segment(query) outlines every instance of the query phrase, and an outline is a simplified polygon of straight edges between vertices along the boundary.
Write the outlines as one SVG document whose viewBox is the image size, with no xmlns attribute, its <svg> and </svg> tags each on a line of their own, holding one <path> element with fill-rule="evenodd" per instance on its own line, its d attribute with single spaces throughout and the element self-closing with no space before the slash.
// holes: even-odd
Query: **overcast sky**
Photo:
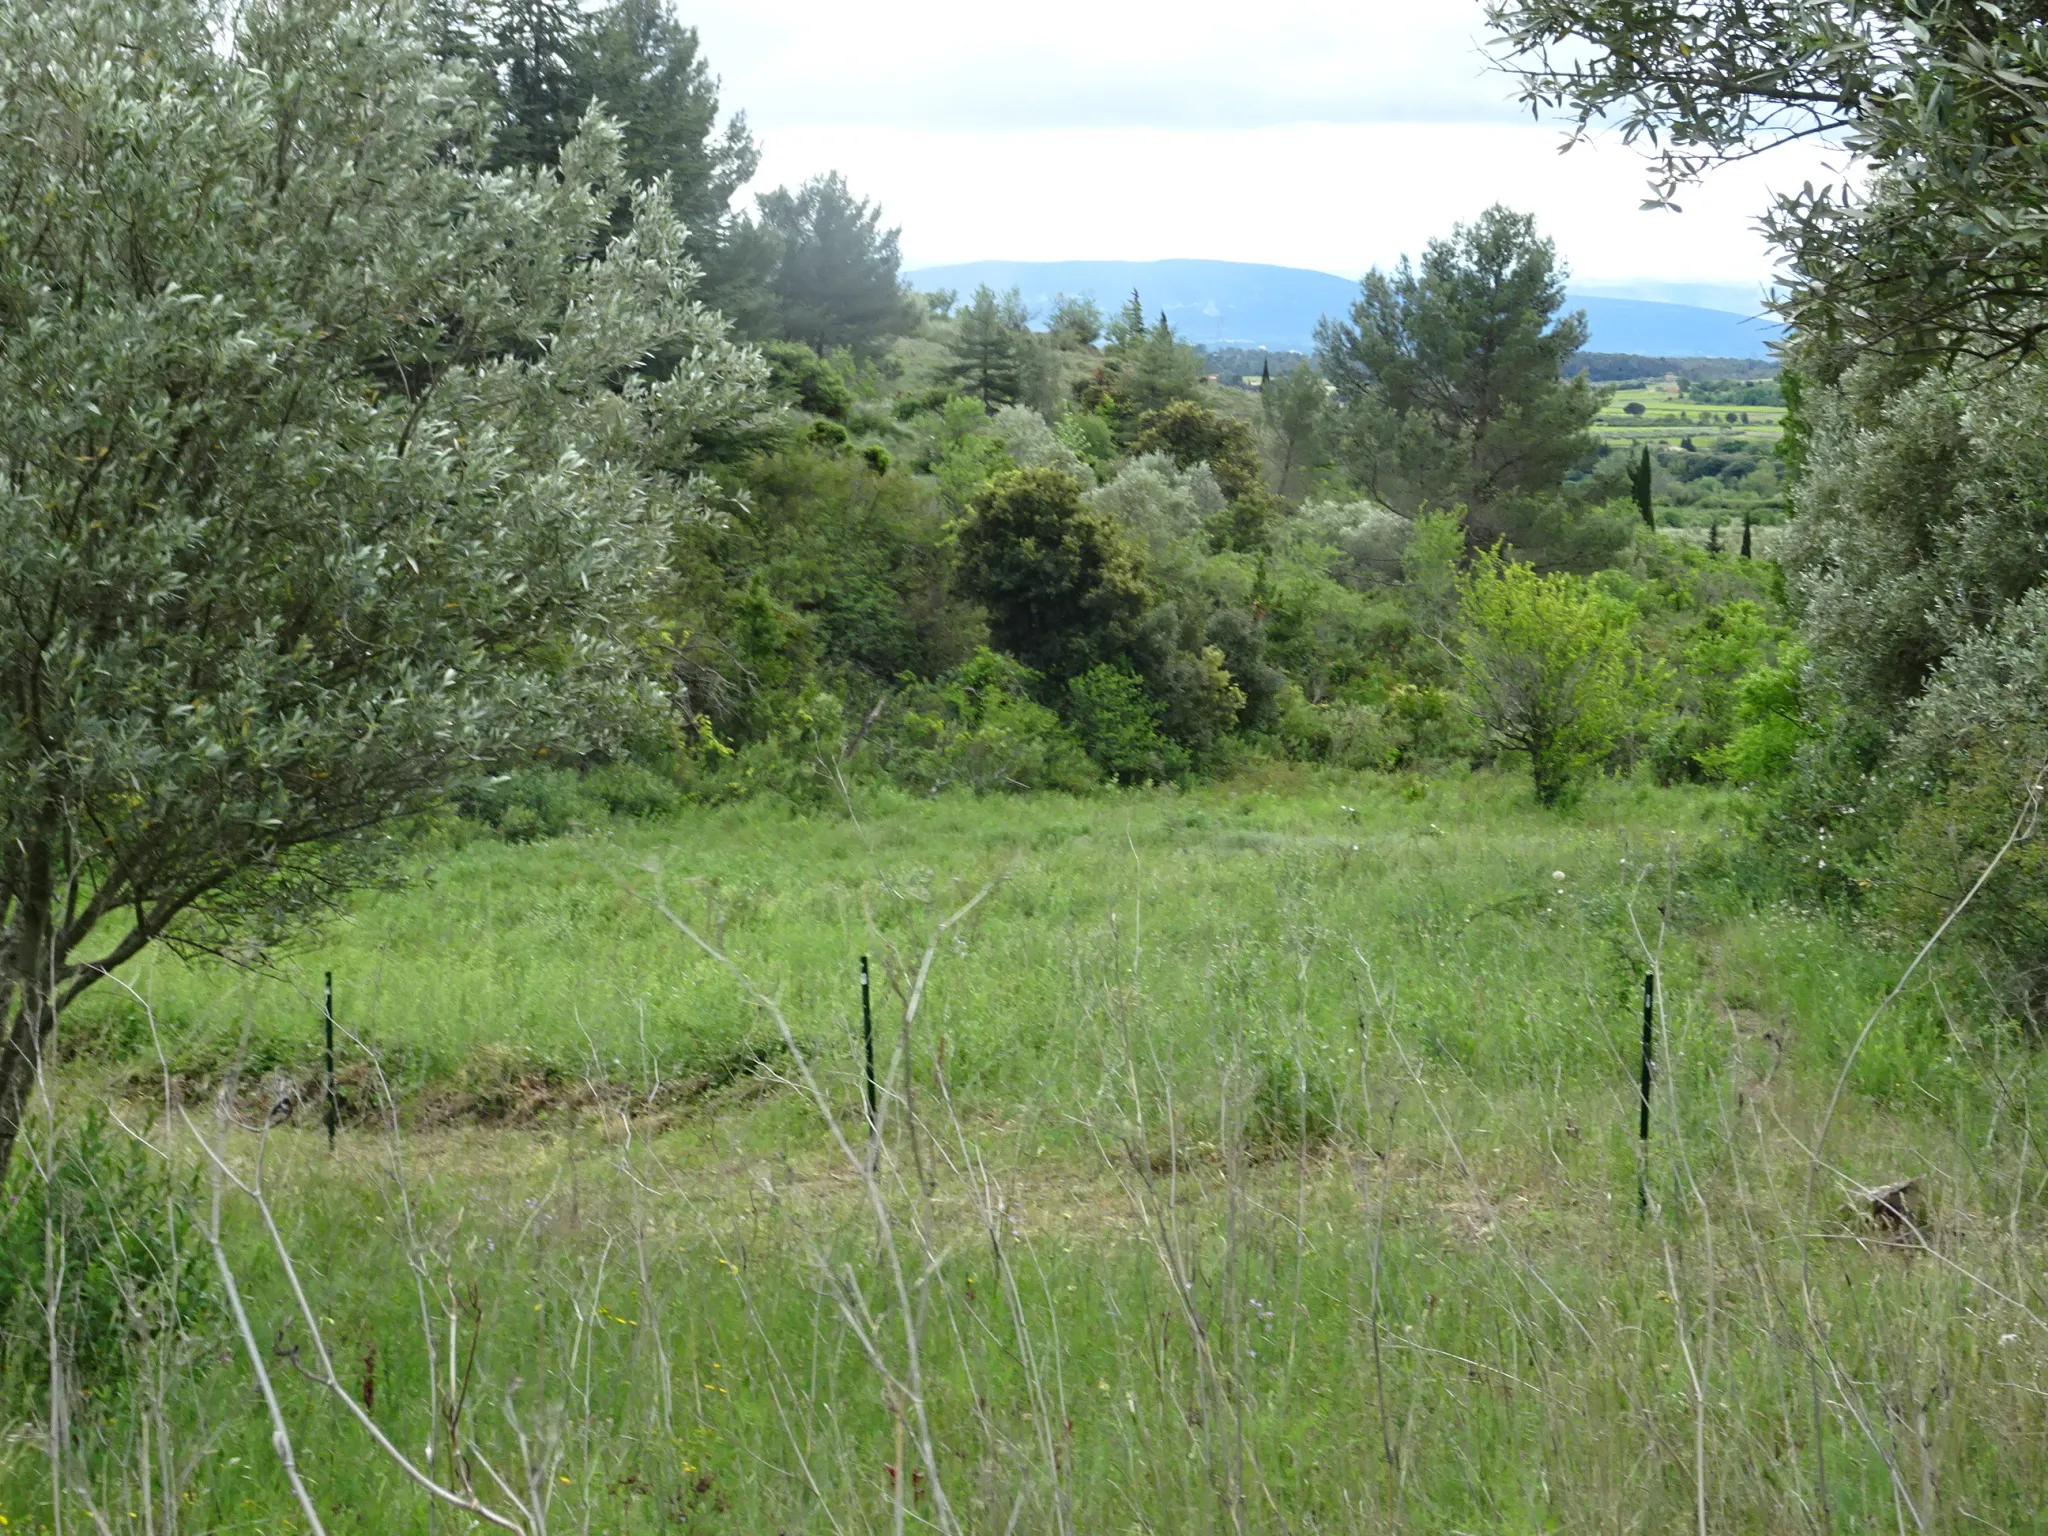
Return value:
<svg viewBox="0 0 2048 1536">
<path fill-rule="evenodd" d="M 1480 0 L 1037 0 L 1029 5 L 891 0 L 867 7 L 826 0 L 677 0 L 682 18 L 698 27 L 727 108 L 745 110 L 764 155 L 757 190 L 838 168 L 902 230 L 906 267 L 974 260 L 1217 258 L 1317 268 L 1349 275 L 1389 262 L 1496 200 L 1536 213 L 1584 286 L 1640 287 L 1700 283 L 1753 291 L 1770 273 L 1770 255 L 1752 227 L 1771 190 L 1826 174 L 1817 153 L 1796 152 L 1723 173 L 1685 199 L 1685 213 L 1641 211 L 1645 180 L 1640 156 L 1617 143 L 1557 154 L 1562 132 L 1514 105 L 1512 81 L 1485 64 Z"/>
</svg>

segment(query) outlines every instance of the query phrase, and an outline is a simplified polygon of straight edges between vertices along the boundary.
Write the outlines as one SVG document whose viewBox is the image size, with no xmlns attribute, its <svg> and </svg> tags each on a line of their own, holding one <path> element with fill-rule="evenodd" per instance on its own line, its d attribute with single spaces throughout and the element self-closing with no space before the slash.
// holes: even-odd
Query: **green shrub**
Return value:
<svg viewBox="0 0 2048 1536">
<path fill-rule="evenodd" d="M 1441 687 L 1398 682 L 1388 690 L 1383 714 L 1394 737 L 1397 767 L 1414 768 L 1469 759 L 1483 751 L 1482 740 L 1464 700 L 1454 691 Z"/>
<path fill-rule="evenodd" d="M 2009 838 L 2042 771 L 2039 760 L 2002 743 L 1981 742 L 1954 765 L 1947 782 L 1915 804 L 1895 836 L 1878 883 L 1880 909 L 1907 940 L 1925 939 L 1969 892 Z M 2011 1015 L 2024 1019 L 2034 1035 L 2048 1029 L 2048 842 L 2036 833 L 2014 843 L 1950 930 L 1956 939 L 1968 944 Z"/>
<path fill-rule="evenodd" d="M 607 812 L 603 801 L 586 792 L 581 776 L 571 768 L 524 767 L 478 785 L 459 799 L 462 814 L 495 830 L 508 842 L 527 842 L 561 835 L 576 827 L 601 820 Z"/>
<path fill-rule="evenodd" d="M 1186 751 L 1159 731 L 1160 706 L 1133 672 L 1100 663 L 1068 684 L 1069 723 L 1088 755 L 1106 774 L 1126 783 L 1168 779 L 1186 771 L 1188 762 Z"/>
<path fill-rule="evenodd" d="M 771 342 L 761 349 L 769 368 L 772 388 L 784 399 L 815 415 L 836 420 L 844 416 L 852 403 L 852 394 L 838 372 L 809 347 L 797 341 Z"/>
<path fill-rule="evenodd" d="M 1698 761 L 1709 775 L 1740 785 L 1761 785 L 1774 782 L 1788 771 L 1800 746 L 1814 732 L 1803 710 L 1799 669 L 1801 654 L 1791 647 L 1782 665 L 1760 668 L 1743 676 L 1735 686 L 1733 710 L 1736 728 L 1725 744 L 1700 752 Z"/>
<path fill-rule="evenodd" d="M 1095 786 L 1100 775 L 1056 714 L 1031 697 L 1040 679 L 1015 660 L 983 647 L 949 677 L 911 692 L 899 720 L 876 740 L 871 754 L 896 781 L 930 794 L 952 785 L 982 792 L 1054 789 L 1078 792 Z"/>
<path fill-rule="evenodd" d="M 675 781 L 638 762 L 621 761 L 588 768 L 527 766 L 474 787 L 457 801 L 462 816 L 491 828 L 508 842 L 526 842 L 559 836 L 614 816 L 651 817 L 673 814 L 688 798 Z"/>
<path fill-rule="evenodd" d="M 614 816 L 655 817 L 672 814 L 681 808 L 685 797 L 675 782 L 641 763 L 620 761 L 591 768 L 583 776 L 581 788 L 584 795 L 602 804 Z"/>
<path fill-rule="evenodd" d="M 1391 771 L 1399 762 L 1401 747 L 1399 735 L 1380 706 L 1342 701 L 1311 705 L 1298 693 L 1290 693 L 1282 705 L 1279 726 L 1280 743 L 1289 757 L 1357 770 Z"/>
<path fill-rule="evenodd" d="M 1028 469 L 1000 475 L 973 499 L 973 514 L 957 534 L 960 586 L 985 603 L 992 637 L 1006 651 L 1037 670 L 1060 680 L 1128 654 L 1152 597 L 1143 576 L 1143 555 L 1113 518 L 1083 500 L 1081 486 L 1073 477 L 1053 469 Z"/>
<path fill-rule="evenodd" d="M 1531 567 L 1482 551 L 1457 584 L 1463 629 L 1464 689 L 1475 716 L 1499 746 L 1528 755 L 1538 803 L 1557 807 L 1571 798 L 1584 774 L 1600 765 L 1652 711 L 1663 673 L 1643 666 L 1626 608 L 1569 575 L 1539 575 Z"/>
</svg>

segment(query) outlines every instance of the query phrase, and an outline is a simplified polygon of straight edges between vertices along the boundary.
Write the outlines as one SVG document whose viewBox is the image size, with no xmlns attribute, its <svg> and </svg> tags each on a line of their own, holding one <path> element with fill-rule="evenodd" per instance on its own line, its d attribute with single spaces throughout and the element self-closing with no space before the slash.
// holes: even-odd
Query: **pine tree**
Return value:
<svg viewBox="0 0 2048 1536">
<path fill-rule="evenodd" d="M 1602 405 L 1583 375 L 1564 377 L 1567 359 L 1585 345 L 1589 331 L 1582 313 L 1566 311 L 1565 274 L 1551 242 L 1538 236 L 1533 218 L 1496 206 L 1445 240 L 1431 241 L 1418 264 L 1404 259 L 1393 272 L 1369 272 L 1347 317 L 1327 317 L 1317 326 L 1317 368 L 1347 406 L 1347 463 L 1360 487 L 1398 513 L 1411 514 L 1424 505 L 1467 505 L 1470 535 L 1482 545 L 1521 527 L 1519 507 L 1560 490 L 1566 475 L 1598 447 L 1589 430 Z"/>
<path fill-rule="evenodd" d="M 1146 339 L 1147 333 L 1139 292 L 1134 288 L 1128 301 L 1108 328 L 1109 345 L 1112 350 L 1125 351 L 1140 344 Z"/>
<path fill-rule="evenodd" d="M 772 239 L 776 254 L 767 283 L 781 335 L 807 344 L 821 354 L 844 345 L 862 353 L 879 350 L 887 339 L 915 328 L 914 307 L 901 282 L 900 229 L 882 227 L 880 206 L 854 195 L 843 176 L 835 171 L 812 178 L 793 192 L 786 187 L 758 196 L 759 229 Z"/>
<path fill-rule="evenodd" d="M 999 406 L 1016 402 L 1022 393 L 1024 350 L 1027 340 L 1024 332 L 1021 300 L 1015 291 L 1001 298 L 985 284 L 958 311 L 956 336 L 952 345 L 955 360 L 948 373 L 967 393 L 980 400 L 991 416 Z"/>
<path fill-rule="evenodd" d="M 1656 526 L 1652 500 L 1653 464 L 1649 447 L 1643 446 L 1639 460 L 1631 467 L 1630 476 L 1631 490 L 1639 512 L 1645 524 L 1653 530 Z"/>
<path fill-rule="evenodd" d="M 581 51 L 581 21 L 574 9 L 560 0 L 507 0 L 489 10 L 483 22 L 489 67 L 496 80 L 501 117 L 492 146 L 493 167 L 555 164 L 562 146 L 573 136 L 583 105 L 575 76 Z"/>
</svg>

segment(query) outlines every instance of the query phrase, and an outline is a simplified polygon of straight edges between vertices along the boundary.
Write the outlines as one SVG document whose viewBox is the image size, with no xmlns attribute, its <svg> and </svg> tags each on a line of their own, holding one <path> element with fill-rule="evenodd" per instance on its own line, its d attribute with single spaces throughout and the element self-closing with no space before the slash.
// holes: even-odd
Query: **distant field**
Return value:
<svg viewBox="0 0 2048 1536">
<path fill-rule="evenodd" d="M 1707 405 L 1679 396 L 1676 385 L 1660 381 L 1642 381 L 1609 386 L 1615 393 L 1598 418 L 1594 430 L 1609 444 L 1676 446 L 1687 436 L 1702 444 L 1705 440 L 1726 438 L 1773 444 L 1783 436 L 1784 406 L 1737 406 Z M 1645 407 L 1641 414 L 1632 414 L 1626 409 L 1632 403 Z"/>
</svg>

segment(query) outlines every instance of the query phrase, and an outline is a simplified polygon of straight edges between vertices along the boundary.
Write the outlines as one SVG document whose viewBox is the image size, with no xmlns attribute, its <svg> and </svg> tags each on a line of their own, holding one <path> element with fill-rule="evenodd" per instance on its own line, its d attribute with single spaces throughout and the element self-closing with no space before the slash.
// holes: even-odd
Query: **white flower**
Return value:
<svg viewBox="0 0 2048 1536">
<path fill-rule="evenodd" d="M 1553 872 L 1553 880 L 1562 882 L 1567 878 L 1565 871 L 1559 870 Z"/>
</svg>

